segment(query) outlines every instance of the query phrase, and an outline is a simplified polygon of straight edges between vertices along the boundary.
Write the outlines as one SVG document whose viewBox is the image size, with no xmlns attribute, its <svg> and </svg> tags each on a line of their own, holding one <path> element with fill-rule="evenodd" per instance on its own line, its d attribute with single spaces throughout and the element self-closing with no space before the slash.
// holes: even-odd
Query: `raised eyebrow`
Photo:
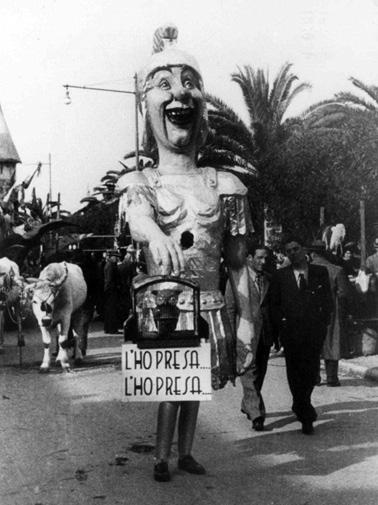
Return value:
<svg viewBox="0 0 378 505">
<path fill-rule="evenodd" d="M 161 66 L 154 69 L 147 78 L 147 79 L 151 79 L 155 77 L 156 74 L 160 71 L 167 71 L 171 73 L 172 75 L 172 67 L 167 65 L 165 66 Z"/>
</svg>

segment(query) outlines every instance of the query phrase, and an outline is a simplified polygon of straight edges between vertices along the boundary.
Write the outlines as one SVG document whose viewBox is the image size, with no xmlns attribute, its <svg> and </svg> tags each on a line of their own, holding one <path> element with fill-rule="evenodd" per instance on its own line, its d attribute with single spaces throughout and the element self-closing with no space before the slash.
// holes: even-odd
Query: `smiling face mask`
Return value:
<svg viewBox="0 0 378 505">
<path fill-rule="evenodd" d="M 198 64 L 194 58 L 176 47 L 177 35 L 177 28 L 170 26 L 158 29 L 155 33 L 154 46 L 159 52 L 154 53 L 139 75 L 138 79 L 144 107 L 146 125 L 145 146 L 152 143 L 151 133 L 158 146 L 178 152 L 183 152 L 195 146 L 197 150 L 204 144 L 208 132 L 206 103 L 203 92 L 203 84 Z"/>
</svg>

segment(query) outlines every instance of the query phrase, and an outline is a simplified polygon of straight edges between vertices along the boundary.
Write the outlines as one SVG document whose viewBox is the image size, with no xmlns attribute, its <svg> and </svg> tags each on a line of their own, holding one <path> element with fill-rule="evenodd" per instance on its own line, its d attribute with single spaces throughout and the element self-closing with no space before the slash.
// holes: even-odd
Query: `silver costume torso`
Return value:
<svg viewBox="0 0 378 505">
<path fill-rule="evenodd" d="M 184 175 L 161 175 L 157 169 L 145 169 L 139 176 L 129 177 L 129 181 L 124 181 L 127 192 L 124 202 L 120 204 L 120 214 L 138 212 L 138 202 L 147 201 L 154 210 L 154 215 L 157 223 L 163 232 L 181 245 L 186 263 L 185 277 L 199 282 L 201 290 L 208 291 L 217 290 L 219 286 L 219 274 L 224 234 L 228 232 L 233 235 L 244 234 L 252 229 L 245 197 L 246 189 L 236 176 L 226 172 L 218 172 L 212 168 L 200 168 L 194 172 Z M 154 263 L 147 247 L 144 247 L 148 271 L 152 275 L 161 273 Z"/>
</svg>

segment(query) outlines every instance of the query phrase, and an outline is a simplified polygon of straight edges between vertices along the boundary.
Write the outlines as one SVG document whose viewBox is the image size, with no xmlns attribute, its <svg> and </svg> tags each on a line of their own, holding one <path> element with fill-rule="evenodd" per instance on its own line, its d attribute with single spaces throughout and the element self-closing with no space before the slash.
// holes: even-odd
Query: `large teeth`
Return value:
<svg viewBox="0 0 378 505">
<path fill-rule="evenodd" d="M 181 124 L 186 124 L 192 121 L 193 116 L 195 111 L 191 108 L 172 108 L 166 110 L 166 114 L 168 118 L 168 120 L 172 122 L 172 123 Z"/>
</svg>

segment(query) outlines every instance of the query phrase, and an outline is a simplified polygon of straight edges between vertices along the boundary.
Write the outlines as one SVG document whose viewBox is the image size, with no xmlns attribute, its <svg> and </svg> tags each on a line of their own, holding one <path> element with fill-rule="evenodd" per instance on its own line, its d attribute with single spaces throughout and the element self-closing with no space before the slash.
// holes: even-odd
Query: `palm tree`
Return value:
<svg viewBox="0 0 378 505">
<path fill-rule="evenodd" d="M 255 174 L 255 158 L 254 154 L 255 150 L 252 132 L 240 117 L 224 102 L 220 99 L 207 93 L 206 97 L 209 107 L 209 123 L 210 129 L 206 144 L 200 151 L 199 166 L 211 165 L 217 167 L 237 166 L 243 168 L 249 173 Z"/>
<path fill-rule="evenodd" d="M 210 133 L 207 143 L 201 151 L 199 163 L 203 166 L 207 165 L 218 166 L 235 172 L 235 167 L 241 167 L 244 173 L 241 177 L 243 181 L 249 188 L 249 197 L 253 211 L 253 218 L 257 234 L 261 235 L 263 230 L 264 209 L 267 203 L 267 196 L 271 190 L 273 180 L 276 176 L 274 167 L 278 162 L 274 159 L 279 148 L 297 131 L 298 121 L 291 119 L 285 119 L 285 115 L 290 105 L 297 95 L 309 87 L 307 83 L 296 84 L 298 77 L 291 72 L 292 64 L 284 63 L 271 85 L 269 75 L 261 69 L 254 70 L 251 66 L 246 66 L 231 75 L 231 79 L 240 86 L 249 117 L 248 123 L 244 122 L 237 113 L 218 98 L 211 95 L 206 95 L 209 106 L 209 117 Z"/>
<path fill-rule="evenodd" d="M 297 95 L 310 86 L 306 83 L 294 84 L 299 78 L 291 72 L 292 64 L 286 63 L 281 67 L 271 86 L 269 80 L 269 74 L 261 69 L 254 70 L 251 66 L 247 65 L 242 69 L 238 67 L 238 71 L 231 74 L 231 79 L 240 86 L 249 117 L 248 125 L 229 107 L 220 99 L 211 95 L 207 95 L 207 100 L 209 104 L 209 120 L 211 132 L 207 143 L 201 153 L 200 164 L 213 163 L 217 165 L 238 165 L 252 173 L 261 170 L 261 161 L 268 153 L 273 143 L 284 141 L 291 132 L 291 122 L 283 120 L 288 108 Z"/>
<path fill-rule="evenodd" d="M 334 126 L 340 125 L 342 121 L 348 118 L 361 116 L 361 113 L 369 113 L 370 118 L 376 115 L 376 120 L 378 125 L 378 86 L 368 85 L 353 77 L 350 77 L 350 80 L 355 87 L 367 96 L 363 97 L 350 92 L 338 92 L 333 98 L 322 101 L 308 108 L 302 116 L 306 125 L 311 127 Z"/>
</svg>

